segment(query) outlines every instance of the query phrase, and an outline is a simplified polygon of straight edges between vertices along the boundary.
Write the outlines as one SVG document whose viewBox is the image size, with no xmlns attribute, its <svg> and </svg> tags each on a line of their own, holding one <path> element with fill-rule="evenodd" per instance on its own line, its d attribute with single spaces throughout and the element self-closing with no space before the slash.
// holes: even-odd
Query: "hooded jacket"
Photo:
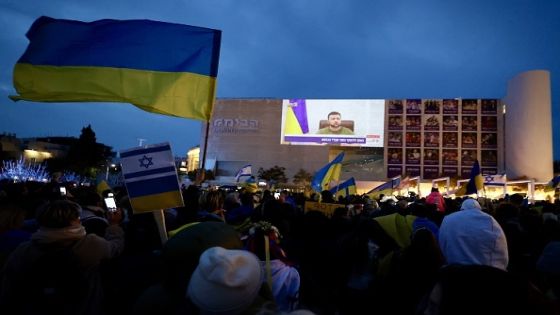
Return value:
<svg viewBox="0 0 560 315">
<path fill-rule="evenodd" d="M 467 199 L 462 203 L 460 211 L 448 215 L 444 218 L 439 231 L 439 244 L 448 264 L 479 265 L 484 265 L 506 270 L 508 263 L 508 253 L 506 237 L 502 229 L 496 220 L 488 214 L 483 212 L 479 203 L 473 199 Z"/>
</svg>

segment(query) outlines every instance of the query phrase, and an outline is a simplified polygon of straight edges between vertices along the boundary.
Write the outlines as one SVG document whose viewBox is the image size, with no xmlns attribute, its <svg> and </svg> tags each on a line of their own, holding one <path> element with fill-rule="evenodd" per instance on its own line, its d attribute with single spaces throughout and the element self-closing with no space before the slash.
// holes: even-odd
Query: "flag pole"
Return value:
<svg viewBox="0 0 560 315">
<path fill-rule="evenodd" d="M 160 238 L 162 245 L 166 245 L 165 244 L 168 240 L 168 238 L 165 221 L 165 216 L 164 211 L 165 210 L 161 209 L 160 210 L 152 212 L 157 225 Z"/>
<path fill-rule="evenodd" d="M 336 191 L 334 195 L 334 197 L 338 199 L 337 197 L 339 190 L 340 182 L 339 178 L 336 183 Z"/>
<path fill-rule="evenodd" d="M 196 182 L 197 185 L 199 185 L 204 181 L 205 177 L 205 165 L 207 150 L 209 134 L 209 129 L 210 121 L 206 121 L 205 124 L 206 124 L 204 140 L 204 145 L 202 157 L 202 161 L 201 166 L 197 175 Z"/>
</svg>

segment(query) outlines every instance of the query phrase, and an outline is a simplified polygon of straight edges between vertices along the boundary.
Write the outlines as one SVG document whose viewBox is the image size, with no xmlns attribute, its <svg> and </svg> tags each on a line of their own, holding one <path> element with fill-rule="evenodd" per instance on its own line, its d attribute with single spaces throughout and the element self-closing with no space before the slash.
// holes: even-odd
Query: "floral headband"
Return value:
<svg viewBox="0 0 560 315">
<path fill-rule="evenodd" d="M 250 236 L 254 236 L 257 231 L 262 231 L 265 235 L 269 235 L 272 233 L 275 238 L 277 239 L 281 238 L 281 235 L 278 229 L 269 222 L 267 221 L 258 221 L 260 222 L 253 223 L 253 224 L 249 230 L 249 234 Z"/>
</svg>

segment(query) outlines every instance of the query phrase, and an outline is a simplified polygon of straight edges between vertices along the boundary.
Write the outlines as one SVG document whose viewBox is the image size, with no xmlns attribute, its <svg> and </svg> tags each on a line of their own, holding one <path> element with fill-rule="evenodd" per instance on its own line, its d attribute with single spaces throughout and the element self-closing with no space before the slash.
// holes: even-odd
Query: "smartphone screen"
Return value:
<svg viewBox="0 0 560 315">
<path fill-rule="evenodd" d="M 67 193 L 66 188 L 67 187 L 60 187 L 59 190 L 60 188 L 60 192 L 61 196 L 66 196 Z"/>
<path fill-rule="evenodd" d="M 114 198 L 112 197 L 108 197 L 103 199 L 107 208 L 109 212 L 115 212 L 117 209 L 116 203 Z"/>
</svg>

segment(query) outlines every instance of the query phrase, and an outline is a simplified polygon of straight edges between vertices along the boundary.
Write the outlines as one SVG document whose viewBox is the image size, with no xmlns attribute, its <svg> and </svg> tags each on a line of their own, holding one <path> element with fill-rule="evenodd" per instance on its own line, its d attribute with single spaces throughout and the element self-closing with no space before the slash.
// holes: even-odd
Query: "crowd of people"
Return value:
<svg viewBox="0 0 560 315">
<path fill-rule="evenodd" d="M 281 191 L 277 196 L 269 190 L 257 191 L 250 187 L 233 190 L 205 189 L 192 185 L 182 189 L 184 207 L 164 209 L 166 240 L 162 239 L 153 213 L 134 213 L 123 186 L 98 192 L 95 187 L 77 186 L 70 183 L 21 183 L 1 182 L 0 190 L 0 310 L 9 314 L 372 314 L 559 314 L 560 307 L 560 204 L 541 201 L 530 205 L 519 193 L 496 200 L 465 198 L 445 198 L 435 187 L 425 199 L 414 195 L 404 197 L 386 196 L 371 200 L 367 195 L 336 198 L 328 191 L 310 195 Z M 332 214 L 316 211 L 305 211 L 305 201 L 339 204 Z M 111 192 L 118 202 L 116 211 L 108 211 L 102 200 Z M 67 193 L 62 195 L 60 186 L 65 186 Z"/>
</svg>

